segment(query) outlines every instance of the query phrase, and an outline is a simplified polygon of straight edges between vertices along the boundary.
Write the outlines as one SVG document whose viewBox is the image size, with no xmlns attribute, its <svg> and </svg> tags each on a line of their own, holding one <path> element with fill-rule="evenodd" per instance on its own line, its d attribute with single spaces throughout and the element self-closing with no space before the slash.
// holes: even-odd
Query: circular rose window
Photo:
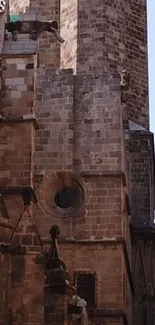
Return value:
<svg viewBox="0 0 155 325">
<path fill-rule="evenodd" d="M 75 215 L 79 214 L 77 213 L 82 210 L 84 206 L 84 201 L 85 195 L 81 178 L 78 177 L 69 172 L 57 172 L 59 173 L 52 174 L 45 178 L 39 189 L 39 200 L 42 207 L 45 211 L 51 214 L 58 215 L 69 215 L 67 216 Z"/>
</svg>

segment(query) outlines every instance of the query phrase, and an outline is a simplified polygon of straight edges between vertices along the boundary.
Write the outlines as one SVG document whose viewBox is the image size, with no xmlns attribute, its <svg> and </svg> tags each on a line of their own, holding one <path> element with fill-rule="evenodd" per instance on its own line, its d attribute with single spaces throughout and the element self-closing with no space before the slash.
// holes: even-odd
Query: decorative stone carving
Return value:
<svg viewBox="0 0 155 325">
<path fill-rule="evenodd" d="M 120 83 L 121 89 L 121 101 L 122 103 L 126 103 L 129 99 L 129 95 L 130 83 L 130 75 L 128 71 L 127 70 L 123 70 L 121 74 L 121 79 Z"/>
<path fill-rule="evenodd" d="M 122 88 L 126 90 L 129 89 L 130 85 L 130 75 L 128 71 L 127 70 L 123 70 L 121 74 L 121 80 L 120 84 Z"/>
<path fill-rule="evenodd" d="M 72 299 L 72 304 L 74 305 L 82 308 L 81 313 L 82 314 L 73 314 L 72 317 L 73 322 L 74 322 L 79 319 L 81 318 L 81 325 L 88 325 L 89 323 L 89 321 L 86 306 L 87 308 L 87 302 L 83 299 L 76 295 L 74 295 Z"/>
</svg>

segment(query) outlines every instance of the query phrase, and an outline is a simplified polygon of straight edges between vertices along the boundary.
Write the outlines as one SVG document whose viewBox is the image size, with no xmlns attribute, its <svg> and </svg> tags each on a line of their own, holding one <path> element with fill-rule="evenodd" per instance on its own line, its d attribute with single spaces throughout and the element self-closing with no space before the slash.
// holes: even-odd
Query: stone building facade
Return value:
<svg viewBox="0 0 155 325">
<path fill-rule="evenodd" d="M 11 32 L 6 33 L 8 10 L 0 15 L 0 197 L 0 325 L 31 325 L 82 324 L 149 325 L 155 322 L 154 297 L 155 287 L 154 238 L 154 140 L 149 128 L 148 79 L 146 0 L 122 0 L 101 1 L 97 0 L 37 0 L 21 1 L 9 0 L 10 15 L 21 13 L 18 21 L 25 22 L 39 21 L 46 22 L 52 20 L 57 21 L 63 42 L 59 43 L 54 33 L 44 32 L 34 38 L 28 33 L 20 32 L 14 41 Z M 83 301 L 87 302 L 86 309 Z"/>
</svg>

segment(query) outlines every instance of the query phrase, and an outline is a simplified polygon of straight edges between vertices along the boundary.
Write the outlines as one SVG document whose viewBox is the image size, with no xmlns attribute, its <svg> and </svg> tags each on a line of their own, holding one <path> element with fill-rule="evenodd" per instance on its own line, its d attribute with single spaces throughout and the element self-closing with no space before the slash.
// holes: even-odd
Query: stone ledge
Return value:
<svg viewBox="0 0 155 325">
<path fill-rule="evenodd" d="M 122 309 L 114 309 L 108 308 L 110 309 L 97 309 L 88 311 L 89 316 L 96 317 L 121 317 L 124 325 L 128 325 L 128 319 L 126 314 L 124 310 Z"/>
<path fill-rule="evenodd" d="M 11 124 L 14 123 L 20 123 L 29 122 L 33 122 L 35 130 L 36 129 L 38 129 L 38 125 L 37 120 L 35 116 L 35 114 L 25 114 L 25 115 L 10 117 L 4 117 L 0 116 L 0 124 L 3 123 Z"/>
<path fill-rule="evenodd" d="M 95 171 L 91 170 L 93 171 L 84 171 L 80 172 L 80 176 L 85 177 L 101 177 L 99 176 L 106 177 L 118 177 L 122 178 L 124 186 L 126 186 L 126 178 L 125 173 L 121 170 L 106 170 L 102 171 L 94 170 Z"/>
<path fill-rule="evenodd" d="M 8 59 L 16 59 L 23 58 L 21 59 L 26 58 L 29 56 L 33 56 L 34 55 L 35 57 L 36 53 L 35 52 L 33 53 L 3 53 L 3 58 Z"/>
<path fill-rule="evenodd" d="M 12 38 L 12 35 L 9 34 L 3 44 L 3 47 L 2 52 L 3 56 L 8 56 L 12 55 L 13 56 L 20 55 L 24 55 L 28 56 L 29 55 L 33 55 L 37 53 L 38 46 L 38 42 L 30 39 L 29 35 L 24 35 L 19 34 L 18 37 L 18 38 L 15 42 Z"/>
<path fill-rule="evenodd" d="M 26 253 L 26 248 L 24 247 L 22 247 L 18 245 L 5 245 L 1 244 L 0 247 L 0 253 L 4 254 L 8 254 L 21 255 L 25 255 Z"/>
<path fill-rule="evenodd" d="M 77 244 L 82 243 L 82 244 L 86 243 L 93 244 L 91 245 L 98 243 L 103 243 L 103 244 L 107 243 L 109 244 L 122 242 L 124 239 L 125 238 L 121 236 L 111 237 L 103 237 L 91 236 L 90 238 L 82 239 L 81 239 L 77 237 L 65 237 L 59 236 L 59 238 L 58 242 L 61 244 L 65 244 L 72 243 Z M 52 243 L 51 239 L 47 238 L 42 238 L 43 243 L 47 244 L 51 244 Z"/>
</svg>

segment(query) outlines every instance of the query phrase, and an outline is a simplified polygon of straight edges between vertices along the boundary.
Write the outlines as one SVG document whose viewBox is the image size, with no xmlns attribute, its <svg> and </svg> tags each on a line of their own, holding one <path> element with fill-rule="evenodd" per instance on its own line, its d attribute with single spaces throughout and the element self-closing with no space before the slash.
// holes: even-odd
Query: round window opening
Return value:
<svg viewBox="0 0 155 325">
<path fill-rule="evenodd" d="M 75 174 L 75 175 L 71 172 L 59 171 L 61 172 L 53 173 L 45 178 L 44 182 L 42 182 L 42 188 L 40 185 L 40 189 L 38 193 L 40 204 L 44 211 L 50 215 L 57 217 L 75 217 L 80 215 L 84 211 L 86 206 L 87 194 L 83 180 L 79 176 Z"/>
<path fill-rule="evenodd" d="M 60 190 L 60 191 L 56 193 L 55 198 L 55 202 L 58 207 L 63 209 L 70 208 L 72 207 L 74 200 L 74 193 L 72 189 L 70 188 L 65 187 Z"/>
<path fill-rule="evenodd" d="M 63 186 L 56 194 L 54 200 L 57 207 L 61 209 L 73 209 L 77 207 L 83 203 L 84 195 L 83 191 L 80 185 L 75 182 L 73 186 L 69 187 L 70 186 Z"/>
</svg>

